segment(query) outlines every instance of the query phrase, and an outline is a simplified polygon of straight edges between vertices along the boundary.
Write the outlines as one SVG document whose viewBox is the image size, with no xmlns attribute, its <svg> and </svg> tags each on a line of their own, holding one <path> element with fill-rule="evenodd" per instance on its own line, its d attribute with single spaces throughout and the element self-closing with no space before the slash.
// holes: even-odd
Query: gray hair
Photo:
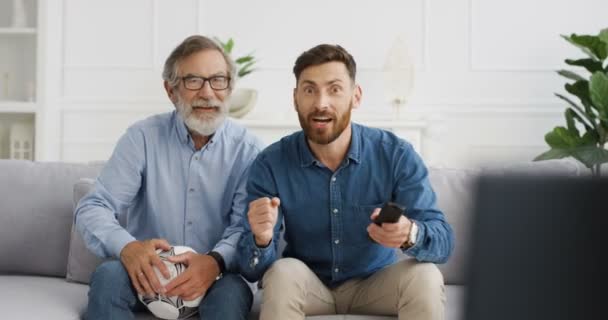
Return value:
<svg viewBox="0 0 608 320">
<path fill-rule="evenodd" d="M 223 56 L 228 67 L 228 76 L 230 77 L 229 88 L 231 92 L 236 81 L 236 67 L 234 61 L 224 51 L 221 46 L 215 41 L 202 35 L 194 35 L 187 38 L 174 49 L 166 60 L 164 66 L 162 76 L 163 80 L 167 81 L 171 87 L 177 87 L 179 83 L 178 72 L 179 63 L 185 58 L 195 53 L 206 50 L 215 50 L 220 52 Z"/>
</svg>

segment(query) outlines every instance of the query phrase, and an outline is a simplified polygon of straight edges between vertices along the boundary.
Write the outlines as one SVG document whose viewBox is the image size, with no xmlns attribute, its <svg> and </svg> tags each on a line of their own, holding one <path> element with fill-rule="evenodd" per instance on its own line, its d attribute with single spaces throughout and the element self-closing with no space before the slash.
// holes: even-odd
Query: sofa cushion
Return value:
<svg viewBox="0 0 608 320">
<path fill-rule="evenodd" d="M 95 269 L 103 260 L 92 253 L 87 249 L 83 239 L 80 234 L 76 229 L 75 225 L 72 225 L 70 236 L 69 253 L 68 258 L 66 278 L 69 281 L 88 284 L 92 273 Z M 94 179 L 83 178 L 74 184 L 73 193 L 73 205 L 75 209 L 80 199 L 90 192 L 93 188 L 94 183 Z"/>
<path fill-rule="evenodd" d="M 64 278 L 29 276 L 0 276 L 0 300 L 3 306 L 11 306 L 2 309 L 2 319 L 27 319 L 37 320 L 41 319 L 58 320 L 76 320 L 83 319 L 87 309 L 89 287 L 85 285 L 67 282 Z M 135 320 L 157 320 L 151 313 L 144 311 L 135 314 Z"/>
<path fill-rule="evenodd" d="M 75 182 L 82 177 L 95 177 L 99 171 L 100 167 L 82 164 L 35 162 L 20 160 L 0 160 L 0 193 L 2 197 L 0 204 L 0 244 L 0 257 L 0 274 L 32 274 L 65 277 L 72 220 L 72 189 Z"/>
<path fill-rule="evenodd" d="M 2 319 L 58 319 L 75 320 L 80 319 L 85 312 L 87 304 L 87 298 L 88 286 L 66 282 L 64 278 L 29 276 L 0 276 L 0 301 L 7 307 L 2 309 Z"/>
</svg>

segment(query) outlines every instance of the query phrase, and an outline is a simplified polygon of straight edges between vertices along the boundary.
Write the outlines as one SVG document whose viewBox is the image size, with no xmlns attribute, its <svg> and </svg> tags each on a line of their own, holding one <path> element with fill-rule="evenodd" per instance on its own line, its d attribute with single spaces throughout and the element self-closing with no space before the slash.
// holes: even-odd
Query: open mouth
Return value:
<svg viewBox="0 0 608 320">
<path fill-rule="evenodd" d="M 324 129 L 328 128 L 328 127 L 333 120 L 331 117 L 319 116 L 315 117 L 312 117 L 311 121 L 312 125 L 315 129 Z"/>
<path fill-rule="evenodd" d="M 333 120 L 329 117 L 313 117 L 312 120 L 317 123 L 328 123 L 332 121 Z"/>
</svg>

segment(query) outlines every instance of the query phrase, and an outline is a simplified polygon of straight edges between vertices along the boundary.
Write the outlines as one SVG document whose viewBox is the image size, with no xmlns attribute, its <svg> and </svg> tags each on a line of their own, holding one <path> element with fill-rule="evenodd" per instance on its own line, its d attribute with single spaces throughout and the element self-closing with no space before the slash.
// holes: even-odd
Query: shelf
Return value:
<svg viewBox="0 0 608 320">
<path fill-rule="evenodd" d="M 35 113 L 37 110 L 37 105 L 35 102 L 13 101 L 0 101 L 0 113 Z"/>
<path fill-rule="evenodd" d="M 0 28 L 0 35 L 35 35 L 37 32 L 36 28 Z"/>
</svg>

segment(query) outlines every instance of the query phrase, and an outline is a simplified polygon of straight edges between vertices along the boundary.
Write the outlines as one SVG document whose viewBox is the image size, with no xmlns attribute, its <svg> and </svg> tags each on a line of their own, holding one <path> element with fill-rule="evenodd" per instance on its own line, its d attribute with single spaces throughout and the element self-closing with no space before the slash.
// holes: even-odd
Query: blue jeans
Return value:
<svg viewBox="0 0 608 320">
<path fill-rule="evenodd" d="M 111 320 L 134 319 L 134 312 L 144 311 L 148 312 L 146 308 L 139 300 L 125 269 L 120 261 L 112 260 L 103 263 L 97 267 L 91 278 L 89 294 L 89 300 L 86 319 L 91 320 Z M 252 293 L 245 281 L 239 275 L 228 273 L 210 287 L 199 307 L 199 319 L 213 319 L 242 320 L 246 319 L 252 304 Z"/>
</svg>

